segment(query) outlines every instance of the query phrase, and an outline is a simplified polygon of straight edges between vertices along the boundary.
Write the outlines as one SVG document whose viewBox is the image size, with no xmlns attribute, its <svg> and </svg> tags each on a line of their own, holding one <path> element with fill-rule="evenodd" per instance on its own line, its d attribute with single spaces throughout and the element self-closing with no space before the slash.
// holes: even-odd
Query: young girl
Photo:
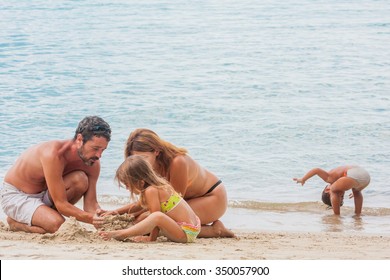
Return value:
<svg viewBox="0 0 390 280">
<path fill-rule="evenodd" d="M 131 196 L 139 195 L 139 205 L 150 210 L 150 215 L 130 228 L 126 229 L 106 232 L 103 231 L 98 234 L 105 240 L 112 238 L 119 240 L 123 240 L 129 237 L 138 237 L 138 241 L 155 241 L 160 231 L 165 236 L 172 241 L 184 243 L 189 242 L 194 242 L 201 229 L 200 220 L 186 202 L 172 187 L 167 181 L 156 174 L 148 161 L 141 156 L 134 155 L 127 158 L 119 167 L 116 173 L 116 179 L 120 184 L 124 184 L 131 193 Z M 139 237 L 149 233 L 149 236 Z"/>
<path fill-rule="evenodd" d="M 367 187 L 370 182 L 370 174 L 363 168 L 358 166 L 354 166 L 340 166 L 333 169 L 328 172 L 319 168 L 312 169 L 301 178 L 292 178 L 297 183 L 301 183 L 302 187 L 307 180 L 316 175 L 329 184 L 324 190 L 322 194 L 323 202 L 331 206 L 332 206 L 335 215 L 340 215 L 340 207 L 342 204 L 345 191 L 352 189 L 352 197 L 354 198 L 355 210 L 355 215 L 360 215 L 361 213 L 363 202 L 362 190 Z"/>
</svg>

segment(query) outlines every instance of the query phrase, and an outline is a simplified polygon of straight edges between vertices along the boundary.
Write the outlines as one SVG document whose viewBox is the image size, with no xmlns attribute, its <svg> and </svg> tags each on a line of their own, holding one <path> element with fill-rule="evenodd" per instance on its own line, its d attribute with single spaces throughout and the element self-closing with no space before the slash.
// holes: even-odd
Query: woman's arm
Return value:
<svg viewBox="0 0 390 280">
<path fill-rule="evenodd" d="M 170 166 L 169 173 L 169 179 L 170 183 L 175 190 L 175 191 L 179 193 L 184 197 L 186 193 L 188 185 L 187 186 L 188 180 L 188 164 L 184 156 L 176 156 L 172 161 Z"/>
</svg>

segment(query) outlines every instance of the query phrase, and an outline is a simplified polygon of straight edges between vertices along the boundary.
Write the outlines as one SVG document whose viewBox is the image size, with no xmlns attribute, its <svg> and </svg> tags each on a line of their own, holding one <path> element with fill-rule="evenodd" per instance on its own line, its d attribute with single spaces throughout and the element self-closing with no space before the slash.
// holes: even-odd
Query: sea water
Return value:
<svg viewBox="0 0 390 280">
<path fill-rule="evenodd" d="M 0 5 L 0 172 L 1 179 L 20 153 L 33 144 L 47 140 L 72 138 L 79 121 L 87 115 L 100 115 L 112 126 L 112 139 L 101 160 L 102 169 L 98 185 L 99 200 L 108 207 L 114 208 L 128 202 L 128 193 L 117 186 L 113 179 L 115 170 L 122 161 L 124 144 L 130 132 L 139 127 L 147 127 L 158 133 L 162 138 L 187 149 L 192 157 L 223 180 L 228 189 L 229 209 L 222 219 L 231 229 L 307 231 L 336 231 L 390 234 L 390 186 L 388 182 L 390 156 L 390 1 L 355 1 L 340 0 L 251 1 L 247 0 L 177 1 L 170 0 L 118 1 L 2 1 Z M 371 183 L 364 191 L 363 217 L 353 218 L 353 200 L 346 199 L 341 218 L 335 219 L 320 201 L 320 195 L 325 183 L 316 176 L 303 186 L 297 185 L 291 178 L 302 176 L 314 166 L 327 170 L 343 164 L 359 164 L 371 173 Z"/>
</svg>

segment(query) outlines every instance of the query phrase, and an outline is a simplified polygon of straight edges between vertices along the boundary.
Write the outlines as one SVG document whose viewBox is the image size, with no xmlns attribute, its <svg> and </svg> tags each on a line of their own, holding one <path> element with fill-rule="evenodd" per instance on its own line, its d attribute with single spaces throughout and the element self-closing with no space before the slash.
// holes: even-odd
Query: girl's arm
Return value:
<svg viewBox="0 0 390 280">
<path fill-rule="evenodd" d="M 133 212 L 135 212 L 132 210 L 138 206 L 139 208 L 139 203 L 137 202 L 133 202 L 135 203 L 128 204 L 122 207 L 115 210 L 113 210 L 119 214 L 123 214 Z"/>
<path fill-rule="evenodd" d="M 150 212 L 151 213 L 159 211 L 161 211 L 161 207 L 160 203 L 159 192 L 157 188 L 151 186 L 146 189 L 144 194 L 147 206 Z M 150 236 L 150 241 L 156 241 L 157 238 L 159 233 L 159 229 L 160 228 L 156 227 L 151 231 L 149 238 Z"/>
<path fill-rule="evenodd" d="M 294 178 L 292 179 L 298 183 L 301 183 L 302 185 L 303 186 L 307 180 L 316 175 L 326 182 L 328 182 L 329 174 L 329 173 L 319 168 L 314 168 L 308 172 L 301 178 Z"/>
<path fill-rule="evenodd" d="M 138 202 L 135 202 L 130 204 L 124 205 L 124 206 L 114 210 L 105 211 L 101 213 L 101 216 L 111 215 L 118 214 L 122 215 L 123 214 L 127 213 L 131 214 L 135 213 L 139 215 L 139 211 L 143 210 L 143 209 Z"/>
</svg>

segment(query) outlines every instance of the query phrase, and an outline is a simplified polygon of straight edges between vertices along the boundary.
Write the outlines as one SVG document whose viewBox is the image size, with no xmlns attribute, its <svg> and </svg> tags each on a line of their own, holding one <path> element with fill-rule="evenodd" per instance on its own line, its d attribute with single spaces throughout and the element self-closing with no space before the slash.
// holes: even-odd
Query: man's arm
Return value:
<svg viewBox="0 0 390 280">
<path fill-rule="evenodd" d="M 84 195 L 84 201 L 83 205 L 84 211 L 91 213 L 95 213 L 98 210 L 100 210 L 100 205 L 98 204 L 97 197 L 97 181 L 100 174 L 100 163 L 98 160 L 87 174 L 88 178 L 88 188 L 85 194 Z"/>
<path fill-rule="evenodd" d="M 75 217 L 79 221 L 89 223 L 93 223 L 93 213 L 89 213 L 81 210 L 68 202 L 67 197 L 65 184 L 63 180 L 63 176 L 64 164 L 62 160 L 57 154 L 54 147 L 45 150 L 40 159 L 42 166 L 46 182 L 50 195 L 53 201 L 58 212 L 63 215 L 70 217 L 71 216 Z"/>
</svg>

